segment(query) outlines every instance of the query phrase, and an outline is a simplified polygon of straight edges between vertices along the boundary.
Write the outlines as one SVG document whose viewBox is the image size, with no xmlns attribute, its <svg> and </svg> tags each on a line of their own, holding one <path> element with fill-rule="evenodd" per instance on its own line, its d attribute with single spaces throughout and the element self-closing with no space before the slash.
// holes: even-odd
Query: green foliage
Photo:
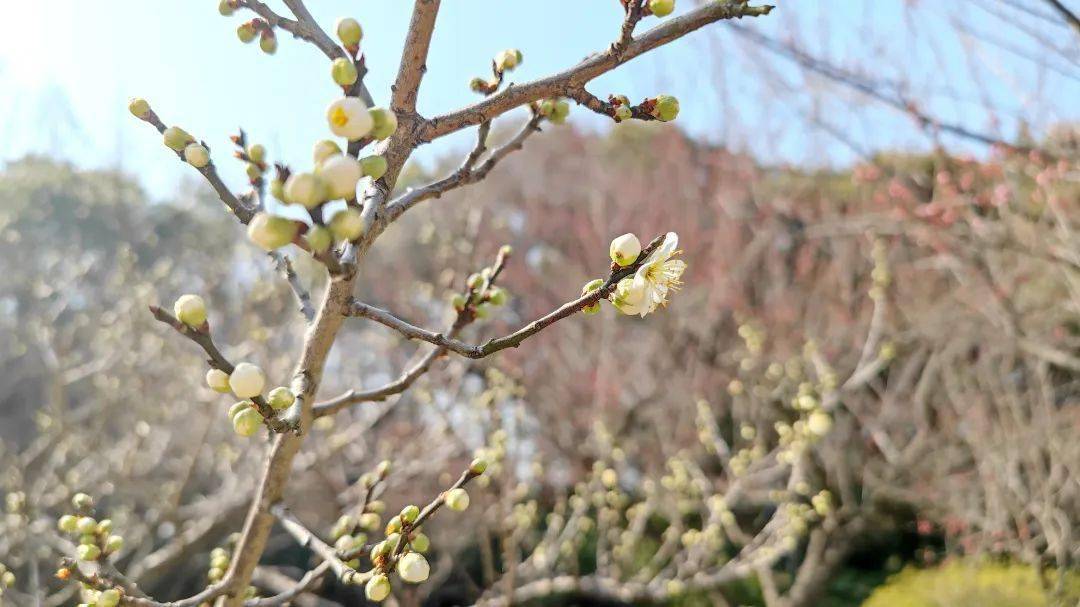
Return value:
<svg viewBox="0 0 1080 607">
<path fill-rule="evenodd" d="M 1002 563 L 976 564 L 954 561 L 933 569 L 919 569 L 909 566 L 890 578 L 887 583 L 877 589 L 862 606 L 867 607 L 1049 607 L 1060 604 L 1074 604 L 1080 597 L 1080 574 L 1073 572 L 1066 575 L 1061 602 L 1057 602 L 1043 587 L 1036 570 L 1026 565 Z M 1050 576 L 1046 585 L 1052 589 L 1056 584 L 1055 576 Z"/>
</svg>

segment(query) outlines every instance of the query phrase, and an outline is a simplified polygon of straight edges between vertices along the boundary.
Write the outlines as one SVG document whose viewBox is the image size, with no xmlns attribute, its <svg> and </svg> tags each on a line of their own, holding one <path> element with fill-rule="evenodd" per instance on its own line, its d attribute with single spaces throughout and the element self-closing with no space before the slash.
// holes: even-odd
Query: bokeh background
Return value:
<svg viewBox="0 0 1080 607">
<path fill-rule="evenodd" d="M 321 422 L 298 465 L 289 505 L 322 532 L 358 497 L 360 475 L 388 456 L 397 464 L 384 498 L 390 511 L 431 496 L 481 448 L 501 462 L 465 516 L 432 523 L 434 580 L 394 598 L 404 605 L 469 605 L 553 576 L 665 582 L 652 601 L 673 605 L 1075 605 L 1080 592 L 1080 394 L 1080 31 L 1066 14 L 1080 5 L 1042 0 L 782 1 L 770 17 L 713 26 L 591 83 L 594 94 L 677 95 L 683 108 L 675 124 L 613 124 L 576 107 L 567 126 L 549 125 L 485 181 L 424 205 L 387 231 L 361 270 L 360 297 L 429 327 L 445 323 L 447 293 L 508 243 L 516 250 L 503 278 L 512 302 L 469 334 L 477 340 L 501 334 L 577 295 L 580 285 L 606 271 L 606 244 L 615 234 L 677 232 L 690 269 L 671 306 L 644 320 L 603 314 L 571 319 L 488 361 L 446 360 L 401 399 L 360 405 Z M 239 126 L 281 162 L 303 165 L 323 130 L 323 109 L 337 94 L 319 53 L 286 35 L 273 58 L 235 41 L 240 17 L 220 18 L 214 2 L 54 1 L 11 5 L 0 47 L 0 487 L 9 510 L 0 529 L 0 560 L 19 575 L 5 599 L 16 605 L 76 604 L 73 589 L 50 578 L 65 544 L 51 529 L 73 491 L 94 493 L 128 538 L 116 564 L 157 597 L 186 597 L 205 583 L 209 551 L 238 528 L 267 443 L 233 436 L 222 400 L 203 385 L 200 353 L 155 322 L 145 308 L 197 291 L 210 301 L 212 325 L 231 358 L 257 361 L 272 377 L 287 378 L 304 326 L 288 287 L 192 171 L 125 109 L 129 96 L 145 96 L 160 115 L 223 151 Z M 418 110 L 431 117 L 475 100 L 467 85 L 503 47 L 520 47 L 526 60 L 512 78 L 522 82 L 562 69 L 611 43 L 622 12 L 617 1 L 528 3 L 475 0 L 442 7 Z M 393 380 L 418 349 L 389 330 L 357 321 L 344 332 L 331 357 L 324 395 Z M 369 90 L 385 104 L 411 9 L 406 2 L 318 1 L 309 8 L 326 27 L 348 13 L 364 24 Z M 419 149 L 399 186 L 422 185 L 453 170 L 472 142 L 464 133 Z M 308 566 L 308 554 L 282 533 L 271 544 L 255 584 L 267 594 Z M 736 560 L 743 553 L 770 563 L 703 591 L 678 586 Z M 536 605 L 643 603 L 581 588 L 575 593 L 527 596 Z M 296 604 L 358 604 L 355 590 L 328 583 Z M 324 278 L 296 252 L 301 281 L 318 291 Z M 243 163 L 217 162 L 229 184 L 243 187 Z M 496 121 L 495 136 L 505 138 L 525 114 Z M 809 417 L 826 413 L 829 431 L 806 434 Z"/>
</svg>

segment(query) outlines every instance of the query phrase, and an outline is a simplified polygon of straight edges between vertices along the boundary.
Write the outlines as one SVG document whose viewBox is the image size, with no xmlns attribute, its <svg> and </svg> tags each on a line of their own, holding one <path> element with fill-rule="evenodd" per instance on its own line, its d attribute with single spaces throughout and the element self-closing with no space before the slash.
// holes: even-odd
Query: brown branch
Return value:
<svg viewBox="0 0 1080 607">
<path fill-rule="evenodd" d="M 468 107 L 427 121 L 422 127 L 419 134 L 422 141 L 429 141 L 453 132 L 491 120 L 499 115 L 517 107 L 547 98 L 563 96 L 636 57 L 717 21 L 765 15 L 773 8 L 769 5 L 753 6 L 742 0 L 718 0 L 698 7 L 679 17 L 672 18 L 632 40 L 621 53 L 616 53 L 614 47 L 590 57 L 573 67 L 551 76 L 517 86 L 512 85 L 503 91 Z"/>
<path fill-rule="evenodd" d="M 411 114 L 415 111 L 420 84 L 427 69 L 426 64 L 430 43 L 439 9 L 441 0 L 415 0 L 414 7 L 396 80 L 392 87 L 391 109 L 398 114 Z"/>
<path fill-rule="evenodd" d="M 274 596 L 249 600 L 244 603 L 244 607 L 272 607 L 295 602 L 299 596 L 310 590 L 331 569 L 332 561 L 325 560 L 316 567 L 308 571 L 301 579 L 297 581 L 287 589 Z M 281 573 L 283 585 L 288 577 Z"/>
<path fill-rule="evenodd" d="M 1078 35 L 1080 35 L 1080 18 L 1059 0 L 1043 0 L 1057 11 L 1060 16 L 1073 28 Z"/>
<path fill-rule="evenodd" d="M 614 270 L 600 288 L 564 304 L 550 313 L 503 337 L 491 339 L 483 344 L 469 344 L 450 336 L 418 327 L 407 322 L 387 311 L 352 299 L 347 312 L 350 316 L 367 318 L 396 330 L 408 338 L 422 340 L 470 358 L 483 358 L 506 348 L 517 347 L 525 340 L 558 321 L 566 318 L 608 297 L 622 278 L 632 275 L 644 262 L 650 253 L 664 241 L 663 235 L 653 240 L 647 248 L 643 250 L 634 264 Z"/>
<path fill-rule="evenodd" d="M 626 14 L 621 27 L 619 39 L 612 45 L 612 52 L 616 57 L 620 57 L 632 40 L 633 33 L 638 23 L 643 16 L 643 6 L 646 0 L 622 0 L 626 10 Z"/>
<path fill-rule="evenodd" d="M 325 543 L 309 530 L 282 505 L 278 504 L 270 508 L 270 512 L 276 517 L 289 534 L 293 536 L 300 545 L 309 549 L 324 560 L 343 584 L 363 584 L 373 575 L 373 571 L 359 572 L 341 561 L 333 547 Z"/>
</svg>

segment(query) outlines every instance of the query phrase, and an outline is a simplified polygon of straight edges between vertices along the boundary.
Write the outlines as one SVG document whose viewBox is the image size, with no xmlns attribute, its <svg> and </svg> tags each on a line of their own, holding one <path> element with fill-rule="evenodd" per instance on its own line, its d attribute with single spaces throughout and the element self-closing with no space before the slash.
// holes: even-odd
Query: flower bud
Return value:
<svg viewBox="0 0 1080 607">
<path fill-rule="evenodd" d="M 120 597 L 120 592 L 114 588 L 110 588 L 99 593 L 95 602 L 96 607 L 116 607 L 119 605 Z"/>
<path fill-rule="evenodd" d="M 378 514 L 371 512 L 366 512 L 368 513 L 361 514 L 358 519 L 358 525 L 362 528 L 371 531 L 378 529 L 381 525 L 381 520 Z"/>
<path fill-rule="evenodd" d="M 424 533 L 417 533 L 410 542 L 410 547 L 417 552 L 424 553 L 428 551 L 430 547 L 430 539 Z"/>
<path fill-rule="evenodd" d="M 675 6 L 675 0 L 648 0 L 648 7 L 653 14 L 658 17 L 663 17 L 672 13 Z"/>
<path fill-rule="evenodd" d="M 405 582 L 417 584 L 423 582 L 428 579 L 430 571 L 430 567 L 425 557 L 419 553 L 413 552 L 409 552 L 402 556 L 398 562 L 397 570 L 399 575 Z"/>
<path fill-rule="evenodd" d="M 377 155 L 371 155 L 360 160 L 364 176 L 370 176 L 374 180 L 380 179 L 387 171 L 388 167 L 387 162 L 383 156 Z"/>
<path fill-rule="evenodd" d="M 380 514 L 384 513 L 386 508 L 385 503 L 381 500 L 374 500 L 367 504 L 367 511 L 375 513 Z"/>
<path fill-rule="evenodd" d="M 412 524 L 416 520 L 420 513 L 420 509 L 414 505 L 408 505 L 404 507 L 399 515 L 403 522 Z"/>
<path fill-rule="evenodd" d="M 490 314 L 490 306 L 485 304 L 481 304 L 475 307 L 474 313 L 476 318 L 482 320 L 488 318 Z"/>
<path fill-rule="evenodd" d="M 498 53 L 494 59 L 497 71 L 510 71 L 517 67 L 523 61 L 523 56 L 520 50 L 516 49 L 506 49 Z"/>
<path fill-rule="evenodd" d="M 236 433 L 242 436 L 247 437 L 254 435 L 262 424 L 263 419 L 259 412 L 254 408 L 248 407 L 236 414 L 232 419 L 233 428 Z"/>
<path fill-rule="evenodd" d="M 197 168 L 205 168 L 210 162 L 209 150 L 203 145 L 196 143 L 191 143 L 186 146 L 183 152 L 185 161 Z"/>
<path fill-rule="evenodd" d="M 343 57 L 337 57 L 332 63 L 331 71 L 332 77 L 335 83 L 342 87 L 350 87 L 358 80 L 358 72 L 354 62 L 350 59 Z"/>
<path fill-rule="evenodd" d="M 390 519 L 387 524 L 385 528 L 385 533 L 389 535 L 400 532 L 402 525 L 402 521 L 400 516 L 395 516 Z"/>
<path fill-rule="evenodd" d="M 338 20 L 336 24 L 336 32 L 339 39 L 346 47 L 354 47 L 358 45 L 362 39 L 363 33 L 362 28 L 356 19 L 347 17 Z"/>
<path fill-rule="evenodd" d="M 356 184 L 363 176 L 363 171 L 360 162 L 348 155 L 333 155 L 316 166 L 316 174 L 325 185 L 326 193 L 326 198 L 330 200 L 343 199 L 351 200 L 356 198 Z"/>
<path fill-rule="evenodd" d="M 631 119 L 633 115 L 632 110 L 628 106 L 624 105 L 619 105 L 614 108 L 614 118 L 619 122 Z"/>
<path fill-rule="evenodd" d="M 259 395 L 264 387 L 265 381 L 265 376 L 261 368 L 251 363 L 243 362 L 238 364 L 230 375 L 229 381 L 230 387 L 235 395 L 241 398 L 251 398 Z"/>
<path fill-rule="evenodd" d="M 332 243 L 333 237 L 330 231 L 326 227 L 316 225 L 311 227 L 305 235 L 305 239 L 312 253 L 317 254 L 321 254 L 328 250 Z"/>
<path fill-rule="evenodd" d="M 373 602 L 380 602 L 386 599 L 389 595 L 391 591 L 391 584 L 387 576 L 382 574 L 376 574 L 370 578 L 365 586 L 365 595 L 367 599 Z"/>
<path fill-rule="evenodd" d="M 174 313 L 178 320 L 191 327 L 201 327 L 206 321 L 207 317 L 207 313 L 204 300 L 197 295 L 191 294 L 185 294 L 178 298 L 174 304 Z"/>
<path fill-rule="evenodd" d="M 489 303 L 495 306 L 502 306 L 507 302 L 508 296 L 506 290 L 499 287 L 495 287 L 489 291 L 487 298 Z"/>
<path fill-rule="evenodd" d="M 212 582 L 216 582 L 221 580 L 224 576 L 225 570 L 218 568 L 211 568 L 207 574 L 207 579 Z"/>
<path fill-rule="evenodd" d="M 295 402 L 295 397 L 289 389 L 283 386 L 280 386 L 270 391 L 267 396 L 267 403 L 275 410 L 282 410 L 291 406 Z"/>
<path fill-rule="evenodd" d="M 313 151 L 313 160 L 316 165 L 324 161 L 328 158 L 335 155 L 342 154 L 342 150 L 338 144 L 331 140 L 320 140 L 315 145 Z"/>
<path fill-rule="evenodd" d="M 249 21 L 242 24 L 237 28 L 237 35 L 240 41 L 246 44 L 252 42 L 255 38 L 257 34 L 257 30 L 253 22 Z"/>
<path fill-rule="evenodd" d="M 230 390 L 228 381 L 229 379 L 229 375 L 220 369 L 211 369 L 207 371 L 205 378 L 207 385 L 216 392 L 223 393 L 228 393 Z"/>
<path fill-rule="evenodd" d="M 258 163 L 262 163 L 265 161 L 266 153 L 266 149 L 264 145 L 260 144 L 253 144 L 247 147 L 246 153 L 249 159 L 253 162 Z"/>
<path fill-rule="evenodd" d="M 268 29 L 264 29 L 260 37 L 260 48 L 264 53 L 272 55 L 276 52 L 278 45 L 277 39 L 272 30 Z"/>
<path fill-rule="evenodd" d="M 328 106 L 326 114 L 330 130 L 337 136 L 346 138 L 351 141 L 358 140 L 369 134 L 374 125 L 366 105 L 359 99 L 355 97 L 345 97 L 334 101 Z"/>
<path fill-rule="evenodd" d="M 398 124 L 396 116 L 393 112 L 385 108 L 372 108 L 369 112 L 372 118 L 374 126 L 370 135 L 378 140 L 383 140 L 389 137 L 396 131 Z"/>
<path fill-rule="evenodd" d="M 178 152 L 183 151 L 187 145 L 193 142 L 194 138 L 183 129 L 174 125 L 165 129 L 163 133 L 163 139 L 166 146 Z"/>
<path fill-rule="evenodd" d="M 547 116 L 548 120 L 554 124 L 560 125 L 565 123 L 570 111 L 570 107 L 568 102 L 561 99 L 551 100 L 548 112 L 545 116 Z M 544 107 L 542 103 L 542 108 Z"/>
<path fill-rule="evenodd" d="M 116 552 L 122 549 L 124 544 L 124 538 L 119 535 L 109 535 L 106 541 L 106 549 L 111 552 Z"/>
<path fill-rule="evenodd" d="M 64 515 L 58 518 L 57 525 L 59 530 L 68 533 L 73 533 L 77 531 L 77 525 L 78 519 L 72 515 Z"/>
<path fill-rule="evenodd" d="M 633 233 L 627 233 L 612 240 L 609 249 L 609 254 L 612 260 L 617 264 L 624 267 L 629 265 L 635 262 L 641 253 L 641 245 L 639 239 Z"/>
<path fill-rule="evenodd" d="M 270 181 L 270 192 L 273 197 L 285 203 L 284 183 L 281 179 L 275 178 Z"/>
<path fill-rule="evenodd" d="M 291 174 L 284 185 L 284 191 L 287 202 L 300 205 L 309 210 L 311 210 L 326 201 L 326 185 L 319 177 L 312 173 L 299 172 Z"/>
<path fill-rule="evenodd" d="M 499 250 L 499 254 L 504 257 L 509 257 L 513 252 L 513 247 L 507 244 L 501 246 Z"/>
<path fill-rule="evenodd" d="M 79 545 L 97 545 L 97 538 L 93 533 L 79 535 Z"/>
<path fill-rule="evenodd" d="M 388 555 L 392 549 L 392 546 L 388 544 L 386 540 L 379 542 L 372 547 L 370 554 L 370 559 L 374 562 L 378 557 Z"/>
<path fill-rule="evenodd" d="M 103 519 L 97 523 L 96 528 L 96 532 L 100 534 L 109 534 L 113 527 L 113 521 L 110 519 Z"/>
<path fill-rule="evenodd" d="M 832 426 L 832 419 L 828 413 L 819 410 L 810 414 L 807 420 L 807 429 L 815 436 L 822 437 L 828 434 Z"/>
<path fill-rule="evenodd" d="M 74 495 L 71 500 L 73 506 L 78 510 L 85 510 L 93 507 L 93 501 L 92 497 L 85 493 L 80 492 Z"/>
<path fill-rule="evenodd" d="M 466 300 L 465 296 L 460 293 L 456 293 L 452 295 L 450 302 L 452 306 L 456 311 L 460 311 L 464 310 L 466 304 Z"/>
<path fill-rule="evenodd" d="M 488 467 L 488 463 L 486 459 L 481 457 L 477 457 L 471 461 L 469 470 L 471 474 L 475 475 L 479 475 L 484 473 Z"/>
<path fill-rule="evenodd" d="M 340 211 L 334 215 L 329 224 L 329 229 L 336 240 L 343 241 L 354 241 L 362 236 L 364 232 L 364 223 L 360 211 L 350 207 Z"/>
<path fill-rule="evenodd" d="M 0 575 L 0 588 L 7 588 L 12 586 L 16 583 L 16 578 L 13 572 L 9 571 L 4 571 L 2 575 Z"/>
<path fill-rule="evenodd" d="M 466 510 L 470 503 L 470 497 L 464 488 L 455 488 L 447 492 L 445 498 L 446 506 L 452 510 L 460 512 Z"/>
<path fill-rule="evenodd" d="M 100 557 L 101 551 L 98 546 L 91 544 L 82 544 L 77 547 L 76 554 L 79 561 L 95 561 Z"/>
<path fill-rule="evenodd" d="M 146 119 L 149 115 L 151 111 L 149 103 L 144 98 L 132 98 L 129 102 L 128 109 L 134 116 L 140 119 Z"/>
<path fill-rule="evenodd" d="M 680 109 L 679 101 L 675 97 L 667 95 L 660 95 L 655 98 L 655 103 L 650 113 L 659 120 L 665 122 L 673 120 L 677 117 Z"/>
<path fill-rule="evenodd" d="M 218 7 L 219 14 L 223 16 L 230 16 L 235 13 L 235 9 L 229 0 L 220 0 Z"/>
<path fill-rule="evenodd" d="M 230 408 L 228 412 L 227 416 L 230 421 L 231 422 L 236 415 L 245 409 L 253 407 L 253 402 L 249 400 L 245 400 L 234 403 Z"/>
<path fill-rule="evenodd" d="M 224 553 L 220 553 L 212 556 L 210 562 L 211 568 L 215 568 L 219 569 L 224 570 L 228 568 L 230 563 L 230 559 L 228 555 Z"/>
<path fill-rule="evenodd" d="M 249 238 L 256 244 L 265 250 L 270 251 L 287 245 L 293 242 L 297 234 L 299 227 L 295 221 L 287 218 L 273 215 L 263 212 L 258 212 L 249 223 L 247 232 Z"/>
<path fill-rule="evenodd" d="M 488 84 L 483 78 L 475 77 L 470 80 L 469 87 L 473 92 L 482 93 L 486 91 Z"/>
<path fill-rule="evenodd" d="M 390 472 L 392 468 L 392 463 L 388 460 L 381 460 L 377 466 L 375 472 L 379 479 L 384 479 Z"/>
</svg>

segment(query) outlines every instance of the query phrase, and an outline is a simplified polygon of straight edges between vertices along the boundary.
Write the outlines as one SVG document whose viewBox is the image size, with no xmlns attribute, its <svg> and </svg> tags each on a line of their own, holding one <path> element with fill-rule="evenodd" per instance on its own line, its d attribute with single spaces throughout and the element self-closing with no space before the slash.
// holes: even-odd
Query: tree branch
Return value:
<svg viewBox="0 0 1080 607">
<path fill-rule="evenodd" d="M 270 508 L 271 513 L 276 517 L 289 534 L 293 536 L 300 545 L 309 549 L 325 560 L 342 583 L 355 585 L 364 584 L 373 575 L 373 571 L 360 573 L 347 565 L 339 559 L 334 548 L 324 542 L 311 532 L 282 505 L 278 504 Z"/>
<path fill-rule="evenodd" d="M 304 288 L 299 279 L 288 256 L 284 254 L 275 251 L 270 253 L 270 257 L 273 259 L 278 270 L 283 273 L 298 302 L 300 311 L 307 321 L 311 321 L 314 317 L 314 309 L 312 305 L 310 293 Z"/>
<path fill-rule="evenodd" d="M 718 0 L 696 8 L 681 16 L 670 19 L 629 42 L 621 53 L 616 53 L 615 47 L 590 57 L 573 67 L 554 75 L 517 86 L 512 85 L 503 91 L 468 107 L 427 121 L 420 130 L 420 140 L 428 141 L 492 119 L 516 107 L 550 97 L 563 96 L 636 57 L 714 22 L 747 16 L 754 17 L 768 14 L 772 6 L 751 6 L 743 0 Z"/>
<path fill-rule="evenodd" d="M 419 88 L 423 77 L 427 69 L 426 64 L 431 39 L 441 0 L 415 0 L 414 7 L 396 80 L 392 87 L 391 109 L 397 114 L 411 114 L 415 111 Z"/>
</svg>

